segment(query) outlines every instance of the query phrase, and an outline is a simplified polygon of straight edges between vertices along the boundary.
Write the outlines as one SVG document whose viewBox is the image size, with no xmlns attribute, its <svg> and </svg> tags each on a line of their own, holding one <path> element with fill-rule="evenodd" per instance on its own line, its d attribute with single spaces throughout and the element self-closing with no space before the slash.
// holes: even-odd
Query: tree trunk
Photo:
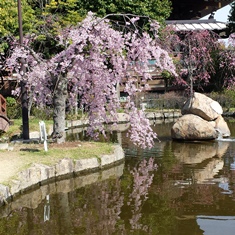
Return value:
<svg viewBox="0 0 235 235">
<path fill-rule="evenodd" d="M 33 105 L 33 99 L 34 91 L 34 87 L 32 86 L 30 90 L 28 101 L 28 117 L 30 117 L 32 105 Z"/>
<path fill-rule="evenodd" d="M 74 234 L 72 222 L 71 214 L 70 210 L 69 197 L 68 193 L 60 193 L 58 196 L 58 204 L 57 204 L 59 208 L 58 212 L 59 215 L 57 219 L 59 228 L 60 234 L 69 235 L 70 235 Z"/>
<path fill-rule="evenodd" d="M 53 98 L 53 109 L 54 107 L 53 114 L 53 129 L 52 138 L 55 139 L 56 139 L 57 143 L 61 143 L 65 142 L 65 110 L 66 106 L 67 90 L 67 81 L 66 77 L 62 76 L 60 76 L 56 81 Z"/>
</svg>

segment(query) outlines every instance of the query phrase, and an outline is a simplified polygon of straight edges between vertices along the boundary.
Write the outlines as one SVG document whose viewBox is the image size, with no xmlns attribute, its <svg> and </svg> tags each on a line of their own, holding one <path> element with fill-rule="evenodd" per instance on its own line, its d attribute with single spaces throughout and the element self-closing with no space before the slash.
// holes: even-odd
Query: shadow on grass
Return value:
<svg viewBox="0 0 235 235">
<path fill-rule="evenodd" d="M 41 151 L 37 149 L 27 148 L 24 148 L 20 149 L 20 151 L 31 152 L 39 152 Z"/>
</svg>

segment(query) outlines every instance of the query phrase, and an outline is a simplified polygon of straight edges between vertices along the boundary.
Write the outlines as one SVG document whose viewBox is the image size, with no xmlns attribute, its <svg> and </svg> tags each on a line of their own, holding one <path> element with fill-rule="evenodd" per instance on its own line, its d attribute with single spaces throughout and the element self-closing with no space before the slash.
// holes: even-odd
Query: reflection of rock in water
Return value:
<svg viewBox="0 0 235 235">
<path fill-rule="evenodd" d="M 224 161 L 221 159 L 212 158 L 210 162 L 202 169 L 197 169 L 195 170 L 193 175 L 194 181 L 198 183 L 202 183 L 211 179 L 222 169 L 224 165 Z"/>
<path fill-rule="evenodd" d="M 221 157 L 226 151 L 229 145 L 229 143 L 223 142 L 173 142 L 172 144 L 173 152 L 175 156 L 179 161 L 184 163 L 187 164 L 195 164 L 200 163 L 207 159 L 209 159 L 215 157 Z"/>
<path fill-rule="evenodd" d="M 230 143 L 222 142 L 218 142 L 217 155 L 217 157 L 222 157 L 224 155 L 228 148 L 229 144 Z"/>
<path fill-rule="evenodd" d="M 176 158 L 181 162 L 185 164 L 194 164 L 194 167 L 192 177 L 194 182 L 200 183 L 204 182 L 209 179 L 211 179 L 224 167 L 224 162 L 221 158 L 225 153 L 228 149 L 229 143 L 223 142 L 201 143 L 203 142 L 197 143 L 198 142 L 192 143 L 181 143 L 175 142 L 173 145 L 173 152 Z M 205 164 L 199 164 L 203 162 Z"/>
</svg>

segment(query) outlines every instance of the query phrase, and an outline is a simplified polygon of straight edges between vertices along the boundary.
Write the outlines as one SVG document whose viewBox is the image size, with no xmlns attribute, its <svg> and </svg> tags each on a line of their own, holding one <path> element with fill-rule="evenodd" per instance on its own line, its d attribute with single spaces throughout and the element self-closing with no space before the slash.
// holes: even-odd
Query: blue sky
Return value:
<svg viewBox="0 0 235 235">
<path fill-rule="evenodd" d="M 228 19 L 229 12 L 231 8 L 231 6 L 229 5 L 226 6 L 216 11 L 214 17 L 217 21 L 219 21 L 227 23 Z M 220 41 L 223 41 L 227 46 L 228 44 L 228 39 L 223 39 Z M 200 19 L 208 19 L 209 15 L 206 16 Z"/>
<path fill-rule="evenodd" d="M 229 5 L 226 6 L 216 11 L 214 17 L 217 21 L 226 22 L 227 22 L 227 17 L 228 19 L 229 12 L 231 8 L 231 6 Z M 209 15 L 206 16 L 200 19 L 208 19 Z"/>
</svg>

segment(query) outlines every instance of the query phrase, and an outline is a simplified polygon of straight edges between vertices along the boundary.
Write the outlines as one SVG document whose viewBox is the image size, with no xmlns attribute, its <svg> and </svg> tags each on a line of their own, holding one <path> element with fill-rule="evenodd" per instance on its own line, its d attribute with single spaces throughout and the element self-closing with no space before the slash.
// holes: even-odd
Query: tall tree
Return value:
<svg viewBox="0 0 235 235">
<path fill-rule="evenodd" d="M 18 14 L 17 1 L 13 0 L 1 0 L 0 3 L 0 37 L 9 36 L 9 35 L 14 36 L 18 35 Z M 23 28 L 24 32 L 32 32 L 33 30 L 35 19 L 35 15 L 34 11 L 31 7 L 27 2 L 27 0 L 21 0 L 22 7 L 23 11 Z"/>
<path fill-rule="evenodd" d="M 98 16 L 102 17 L 109 14 L 132 14 L 139 15 L 143 16 L 144 15 L 156 20 L 160 22 L 162 22 L 167 18 L 168 18 L 171 12 L 171 1 L 167 0 L 132 0 L 134 1 L 105 0 L 99 1 L 101 0 L 89 0 L 85 1 L 81 0 L 77 0 L 77 8 L 80 13 L 80 15 L 85 15 L 90 11 L 91 11 L 97 14 Z"/>
<path fill-rule="evenodd" d="M 161 49 L 158 45 L 156 33 L 159 27 L 158 23 L 154 21 L 149 22 L 156 37 L 152 38 L 145 31 L 139 32 L 135 26 L 140 18 L 131 18 L 126 17 L 126 28 L 129 28 L 129 32 L 125 34 L 112 28 L 109 22 L 106 18 L 96 18 L 93 13 L 89 13 L 86 19 L 75 27 L 64 30 L 61 34 L 61 42 L 65 49 L 50 59 L 44 60 L 40 55 L 33 52 L 29 45 L 24 47 L 16 47 L 12 56 L 9 60 L 9 66 L 18 73 L 18 78 L 22 79 L 18 70 L 19 57 L 23 57 L 26 61 L 26 65 L 28 70 L 24 77 L 27 81 L 28 88 L 34 86 L 34 95 L 36 102 L 54 105 L 54 125 L 53 136 L 60 142 L 64 142 L 65 118 L 65 101 L 68 97 L 70 105 L 77 106 L 77 96 L 81 97 L 81 103 L 86 109 L 90 125 L 87 133 L 96 138 L 100 132 L 104 134 L 104 127 L 103 123 L 107 123 L 111 121 L 117 122 L 117 111 L 120 107 L 116 86 L 121 83 L 129 96 L 124 111 L 130 115 L 130 138 L 136 144 L 144 148 L 153 146 L 153 139 L 157 136 L 151 129 L 150 124 L 144 113 L 136 108 L 133 99 L 137 92 L 146 88 L 136 86 L 140 79 L 144 85 L 151 77 L 148 67 L 150 58 L 155 61 L 155 66 L 161 69 L 174 73 L 174 66 L 172 61 L 167 52 Z"/>
<path fill-rule="evenodd" d="M 231 5 L 231 7 L 228 18 L 228 35 L 230 35 L 230 34 L 235 32 L 235 0 Z"/>
<path fill-rule="evenodd" d="M 13 0 L 1 0 L 0 3 L 0 52 L 2 53 L 9 48 L 8 42 L 11 41 L 8 39 L 12 36 L 19 36 L 18 15 L 17 1 Z M 23 11 L 23 25 L 22 23 L 24 33 L 32 33 L 35 31 L 34 28 L 35 21 L 36 19 L 34 11 L 27 3 L 27 0 L 21 0 L 22 7 Z"/>
<path fill-rule="evenodd" d="M 91 11 L 102 17 L 106 16 L 108 14 L 126 14 L 145 15 L 162 23 L 170 15 L 171 9 L 171 3 L 169 0 L 133 1 L 112 1 L 108 0 L 98 1 L 63 0 L 62 0 L 21 0 L 23 15 L 23 27 L 24 33 L 35 33 L 34 46 L 34 50 L 42 53 L 48 58 L 56 53 L 61 49 L 58 45 L 57 37 L 58 33 L 62 28 L 73 25 L 73 26 L 84 19 L 89 11 Z M 17 6 L 17 1 L 13 0 L 2 0 L 0 4 L 0 37 L 8 35 L 14 36 L 18 35 Z M 125 21 L 123 18 L 116 15 L 113 18 L 120 21 Z M 9 45 L 5 44 L 1 44 L 3 48 Z M 140 22 L 142 27 L 145 22 Z"/>
</svg>

